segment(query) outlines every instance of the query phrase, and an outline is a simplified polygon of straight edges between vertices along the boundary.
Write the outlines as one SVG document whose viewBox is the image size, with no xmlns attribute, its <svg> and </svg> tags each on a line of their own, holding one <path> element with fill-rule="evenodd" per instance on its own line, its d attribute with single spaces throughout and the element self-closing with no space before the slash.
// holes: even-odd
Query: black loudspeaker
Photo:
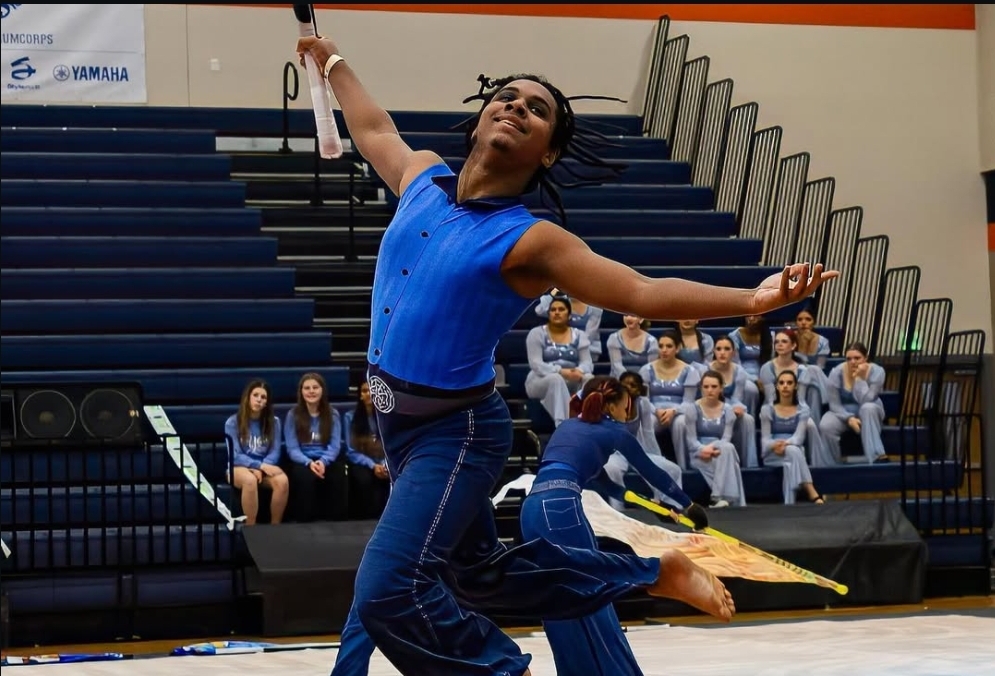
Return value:
<svg viewBox="0 0 995 676">
<path fill-rule="evenodd" d="M 72 384 L 44 384 L 7 387 L 0 395 L 0 408 L 3 412 L 2 441 L 4 446 L 24 446 L 86 443 L 119 446 L 143 445 L 145 438 L 142 389 L 138 383 Z"/>
</svg>

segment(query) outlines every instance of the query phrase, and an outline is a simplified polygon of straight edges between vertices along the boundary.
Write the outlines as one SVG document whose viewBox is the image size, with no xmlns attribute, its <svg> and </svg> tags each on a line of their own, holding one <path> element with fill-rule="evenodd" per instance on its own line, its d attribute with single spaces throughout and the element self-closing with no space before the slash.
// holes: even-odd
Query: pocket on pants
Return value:
<svg viewBox="0 0 995 676">
<path fill-rule="evenodd" d="M 578 499 L 566 497 L 547 500 L 543 502 L 543 510 L 547 528 L 551 531 L 565 530 L 578 527 L 581 523 L 578 507 Z"/>
</svg>

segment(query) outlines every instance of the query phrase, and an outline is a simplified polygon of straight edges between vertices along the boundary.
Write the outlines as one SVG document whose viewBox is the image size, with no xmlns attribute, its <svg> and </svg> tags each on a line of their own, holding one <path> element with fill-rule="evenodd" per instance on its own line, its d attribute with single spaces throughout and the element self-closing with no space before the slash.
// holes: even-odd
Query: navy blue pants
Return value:
<svg viewBox="0 0 995 676">
<path fill-rule="evenodd" d="M 508 550 L 498 542 L 490 496 L 500 476 L 512 445 L 511 419 L 503 398 L 496 392 L 476 404 L 434 419 L 377 413 L 393 484 L 388 504 L 368 544 L 356 578 L 354 597 L 333 676 L 365 674 L 375 644 L 402 675 L 435 676 L 522 676 L 531 658 L 482 613 L 509 608 L 517 614 L 558 619 L 584 617 L 636 588 L 654 583 L 659 572 L 658 560 L 564 547 L 539 538 Z"/>
<path fill-rule="evenodd" d="M 613 606 L 607 605 L 580 619 L 554 620 L 543 620 L 543 627 L 553 655 L 557 676 L 643 676 L 621 627 Z M 595 535 L 583 512 L 580 490 L 575 477 L 561 477 L 559 472 L 540 471 L 532 490 L 523 502 L 520 518 L 523 539 L 541 538 L 560 545 L 596 550 L 598 546 Z M 658 568 L 658 561 L 654 559 L 653 564 Z"/>
</svg>

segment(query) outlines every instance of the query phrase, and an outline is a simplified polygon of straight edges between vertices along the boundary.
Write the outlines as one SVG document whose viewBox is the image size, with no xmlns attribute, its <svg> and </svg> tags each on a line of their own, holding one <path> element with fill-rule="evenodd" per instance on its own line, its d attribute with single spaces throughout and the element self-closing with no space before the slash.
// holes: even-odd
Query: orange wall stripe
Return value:
<svg viewBox="0 0 995 676">
<path fill-rule="evenodd" d="M 317 9 L 492 15 L 654 20 L 667 13 L 674 21 L 703 21 L 741 23 L 896 28 L 952 29 L 975 30 L 975 4 L 685 4 L 473 4 L 460 4 L 315 4 Z M 239 4 L 235 6 L 274 7 L 288 8 L 287 4 Z"/>
<path fill-rule="evenodd" d="M 991 252 L 995 252 L 995 223 L 988 223 L 988 250 Z"/>
</svg>

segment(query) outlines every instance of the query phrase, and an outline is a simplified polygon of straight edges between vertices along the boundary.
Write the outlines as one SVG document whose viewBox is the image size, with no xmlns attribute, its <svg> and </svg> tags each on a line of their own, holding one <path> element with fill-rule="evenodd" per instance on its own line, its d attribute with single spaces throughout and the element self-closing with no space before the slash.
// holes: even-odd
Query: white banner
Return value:
<svg viewBox="0 0 995 676">
<path fill-rule="evenodd" d="M 3 102 L 18 101 L 36 103 L 146 103 L 144 5 L 140 4 L 51 4 L 2 4 L 0 8 L 0 26 L 2 30 Z"/>
</svg>

